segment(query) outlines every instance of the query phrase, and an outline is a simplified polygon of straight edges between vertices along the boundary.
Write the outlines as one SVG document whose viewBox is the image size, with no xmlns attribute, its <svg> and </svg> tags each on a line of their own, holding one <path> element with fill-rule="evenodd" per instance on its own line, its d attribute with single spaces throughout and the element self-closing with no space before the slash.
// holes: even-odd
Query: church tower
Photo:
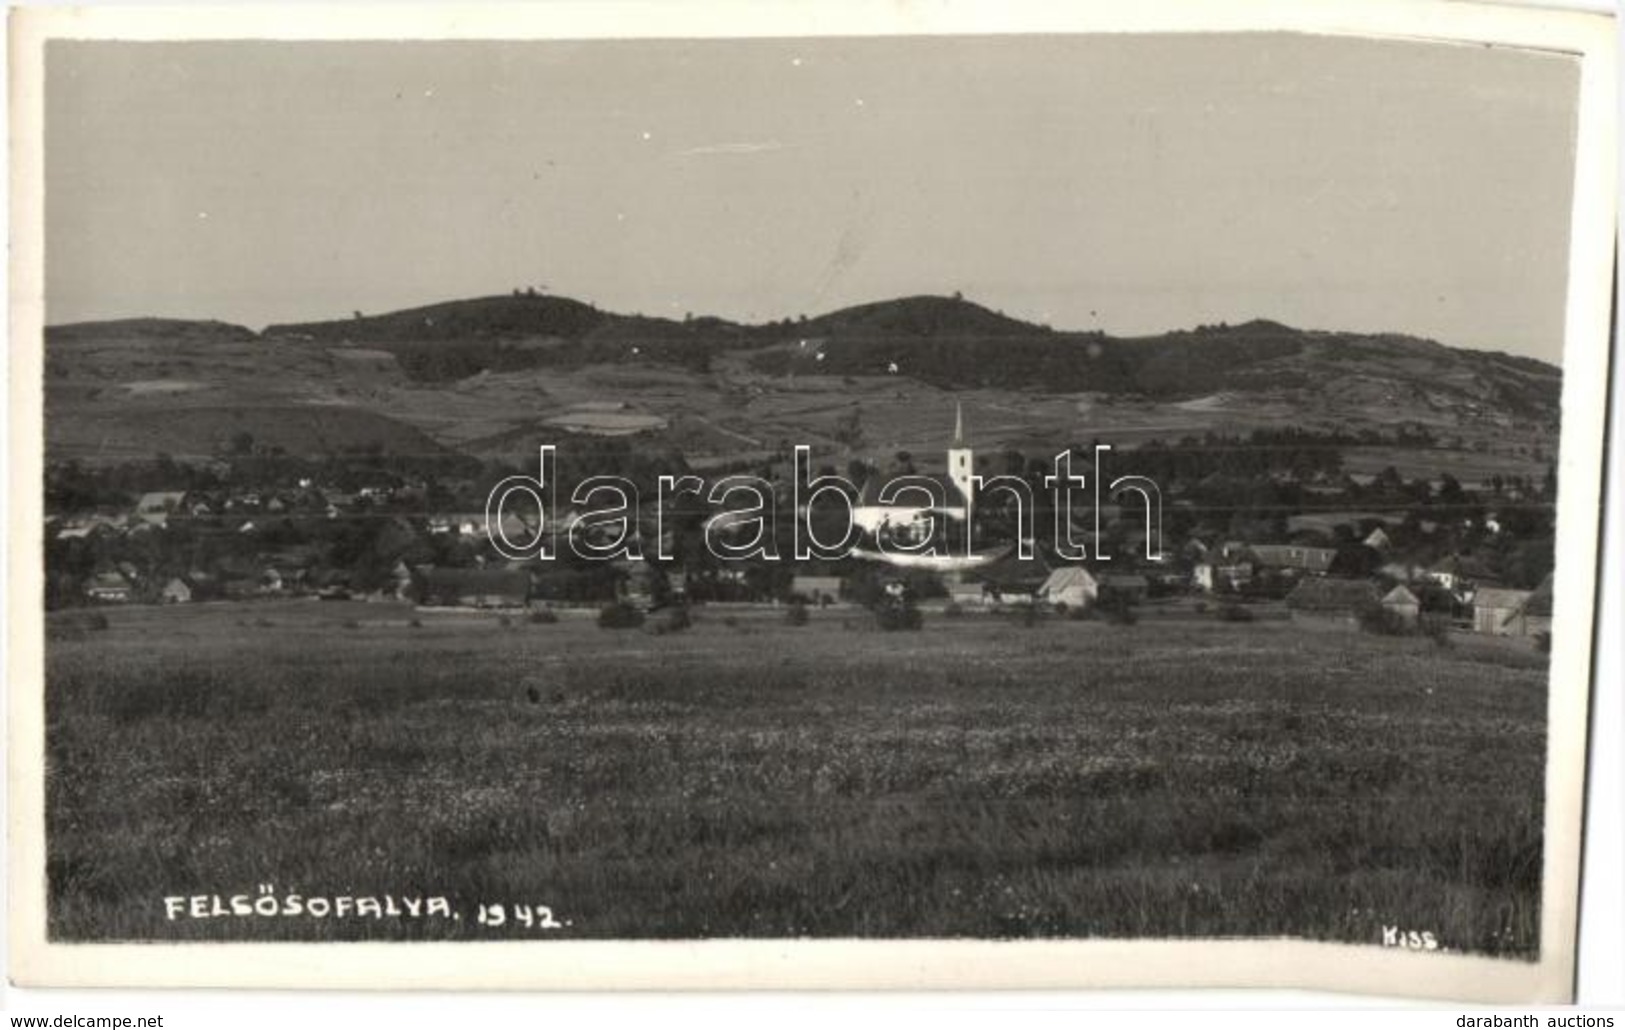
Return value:
<svg viewBox="0 0 1625 1030">
<path fill-rule="evenodd" d="M 975 474 L 972 448 L 965 444 L 962 405 L 956 401 L 956 419 L 953 443 L 947 452 L 948 478 L 960 492 L 965 501 L 964 518 L 968 523 L 970 519 L 974 500 L 972 478 Z"/>
</svg>

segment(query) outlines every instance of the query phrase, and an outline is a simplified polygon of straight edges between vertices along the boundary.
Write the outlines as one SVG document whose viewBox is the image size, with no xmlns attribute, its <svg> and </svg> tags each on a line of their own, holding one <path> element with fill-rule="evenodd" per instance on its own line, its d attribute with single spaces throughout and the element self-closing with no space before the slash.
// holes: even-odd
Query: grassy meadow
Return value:
<svg viewBox="0 0 1625 1030">
<path fill-rule="evenodd" d="M 1445 949 L 1530 958 L 1538 946 L 1546 662 L 1525 645 L 1459 637 L 1453 646 L 1275 622 L 1142 618 L 1137 625 L 928 614 L 921 632 L 879 633 L 862 610 L 828 609 L 795 627 L 777 610 L 700 609 L 686 633 L 600 630 L 587 615 L 536 625 L 519 616 L 417 614 L 405 606 L 283 602 L 112 609 L 107 630 L 54 634 L 47 646 L 47 812 L 50 933 L 59 940 L 780 937 L 1289 936 L 1380 944 L 1384 926 L 1433 933 Z M 257 895 L 261 885 L 306 896 L 448 897 L 457 918 L 168 918 L 166 896 Z M 480 904 L 549 905 L 560 927 L 480 925 Z"/>
</svg>

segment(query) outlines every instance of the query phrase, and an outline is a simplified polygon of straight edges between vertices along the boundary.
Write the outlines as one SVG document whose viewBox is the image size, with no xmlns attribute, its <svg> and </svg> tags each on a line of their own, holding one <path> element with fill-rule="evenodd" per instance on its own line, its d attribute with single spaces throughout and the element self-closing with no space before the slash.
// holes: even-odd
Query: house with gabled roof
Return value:
<svg viewBox="0 0 1625 1030">
<path fill-rule="evenodd" d="M 1552 633 L 1553 575 L 1548 573 L 1520 606 L 1509 615 L 1502 625 L 1503 633 L 1515 636 L 1535 636 Z"/>
<path fill-rule="evenodd" d="M 171 514 L 183 510 L 182 506 L 186 496 L 185 491 L 157 491 L 143 494 L 137 501 L 134 513 L 136 519 L 149 525 L 164 526 Z"/>
<path fill-rule="evenodd" d="M 1382 607 L 1408 623 L 1415 623 L 1419 618 L 1421 606 L 1420 598 L 1404 585 L 1397 585 L 1381 598 Z"/>
<path fill-rule="evenodd" d="M 1099 595 L 1100 582 L 1086 567 L 1079 565 L 1068 565 L 1054 569 L 1039 588 L 1036 595 L 1039 600 L 1055 605 L 1064 605 L 1068 608 L 1084 608 L 1094 603 Z"/>
<path fill-rule="evenodd" d="M 1480 587 L 1472 597 L 1473 619 L 1473 628 L 1475 632 L 1488 635 L 1508 635 L 1512 632 L 1507 625 L 1523 607 L 1532 595 L 1532 591 L 1492 587 Z"/>
<path fill-rule="evenodd" d="M 1459 554 L 1451 554 L 1442 559 L 1429 568 L 1427 575 L 1428 579 L 1453 592 L 1461 591 L 1471 584 L 1489 578 L 1489 571 L 1483 562 L 1473 557 Z"/>
<path fill-rule="evenodd" d="M 103 603 L 124 603 L 132 600 L 133 588 L 127 577 L 114 569 L 98 573 L 91 578 L 85 587 L 86 596 L 92 600 Z"/>
</svg>

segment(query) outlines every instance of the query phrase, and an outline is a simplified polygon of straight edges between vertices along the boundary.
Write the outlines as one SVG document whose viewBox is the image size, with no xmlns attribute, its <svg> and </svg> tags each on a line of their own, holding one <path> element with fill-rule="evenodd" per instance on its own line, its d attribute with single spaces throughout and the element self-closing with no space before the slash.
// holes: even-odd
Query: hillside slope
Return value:
<svg viewBox="0 0 1625 1030">
<path fill-rule="evenodd" d="M 568 298 L 518 295 L 455 301 L 367 317 L 272 326 L 262 334 L 222 323 L 143 319 L 52 327 L 46 334 L 48 440 L 54 458 L 163 449 L 175 454 L 217 454 L 225 438 L 243 432 L 293 452 L 339 453 L 360 448 L 522 455 L 560 426 L 630 434 L 718 461 L 768 454 L 792 437 L 827 448 L 875 452 L 930 443 L 955 398 L 973 410 L 981 444 L 1036 442 L 1118 432 L 1126 440 L 1265 425 L 1381 427 L 1407 423 L 1527 455 L 1553 438 L 1559 414 L 1561 371 L 1538 361 L 1397 335 L 1306 331 L 1263 320 L 1132 338 L 1055 330 L 1014 319 L 957 297 L 909 297 L 754 325 L 701 316 L 680 321 L 610 313 Z"/>
</svg>

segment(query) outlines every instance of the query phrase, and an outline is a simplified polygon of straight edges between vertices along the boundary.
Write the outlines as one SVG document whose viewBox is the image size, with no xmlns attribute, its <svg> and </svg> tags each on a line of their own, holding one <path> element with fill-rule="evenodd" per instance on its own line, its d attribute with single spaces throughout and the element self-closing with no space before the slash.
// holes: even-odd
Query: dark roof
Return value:
<svg viewBox="0 0 1625 1030">
<path fill-rule="evenodd" d="M 1007 555 L 972 572 L 972 577 L 981 582 L 997 586 L 1037 588 L 1045 582 L 1054 570 L 1041 549 L 1036 549 L 1032 558 L 1027 560 L 1018 558 L 1013 550 Z"/>
<path fill-rule="evenodd" d="M 1377 589 L 1369 581 L 1327 578 L 1304 579 L 1286 598 L 1287 605 L 1296 610 L 1354 612 L 1378 600 Z"/>
<path fill-rule="evenodd" d="M 1525 616 L 1551 617 L 1553 605 L 1553 575 L 1549 572 L 1525 602 L 1522 611 Z"/>
<path fill-rule="evenodd" d="M 1416 606 L 1420 604 L 1418 597 L 1404 585 L 1397 585 L 1381 598 L 1383 605 L 1400 606 Z"/>
<path fill-rule="evenodd" d="M 1473 598 L 1474 609 L 1515 611 L 1522 610 L 1532 593 L 1527 591 L 1503 588 L 1493 588 L 1485 587 L 1478 589 Z"/>
</svg>

